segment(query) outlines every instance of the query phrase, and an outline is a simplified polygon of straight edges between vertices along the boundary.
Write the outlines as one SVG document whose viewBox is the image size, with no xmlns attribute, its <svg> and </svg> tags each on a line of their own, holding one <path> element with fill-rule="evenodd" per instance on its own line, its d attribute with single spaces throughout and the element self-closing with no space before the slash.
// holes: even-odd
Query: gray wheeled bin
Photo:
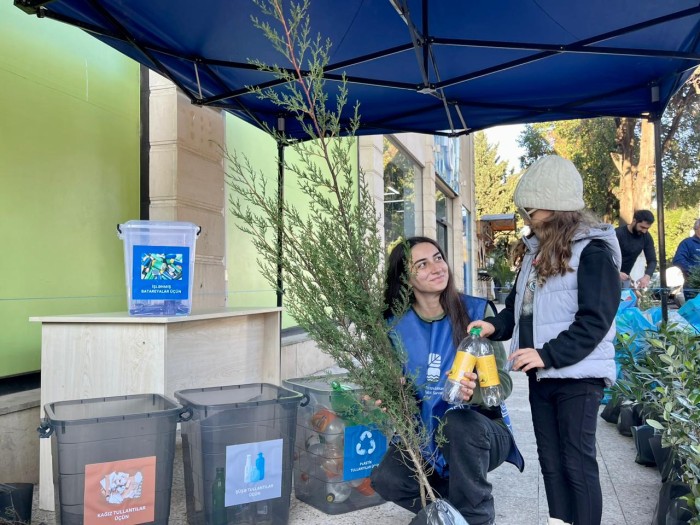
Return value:
<svg viewBox="0 0 700 525">
<path fill-rule="evenodd" d="M 176 402 L 158 394 L 138 394 L 123 396 L 49 403 L 44 406 L 46 417 L 39 430 L 42 438 L 52 436 L 53 475 L 58 497 L 57 507 L 60 511 L 60 522 L 65 525 L 92 525 L 110 523 L 140 524 L 145 523 L 167 525 L 169 517 L 176 429 L 182 409 Z"/>
</svg>

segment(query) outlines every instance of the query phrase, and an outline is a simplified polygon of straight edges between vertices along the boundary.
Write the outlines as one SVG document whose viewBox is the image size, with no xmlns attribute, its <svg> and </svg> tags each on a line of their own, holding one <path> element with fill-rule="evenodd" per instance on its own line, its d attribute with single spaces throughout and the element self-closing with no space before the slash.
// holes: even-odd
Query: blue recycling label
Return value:
<svg viewBox="0 0 700 525">
<path fill-rule="evenodd" d="M 189 300 L 189 276 L 190 248 L 183 246 L 153 246 L 135 245 L 133 248 L 132 271 L 132 300 Z"/>
<path fill-rule="evenodd" d="M 387 450 L 387 439 L 375 426 L 357 425 L 356 426 L 346 427 L 344 438 L 344 452 L 343 475 L 344 481 L 348 481 L 368 477 L 372 469 L 379 464 Z"/>
</svg>

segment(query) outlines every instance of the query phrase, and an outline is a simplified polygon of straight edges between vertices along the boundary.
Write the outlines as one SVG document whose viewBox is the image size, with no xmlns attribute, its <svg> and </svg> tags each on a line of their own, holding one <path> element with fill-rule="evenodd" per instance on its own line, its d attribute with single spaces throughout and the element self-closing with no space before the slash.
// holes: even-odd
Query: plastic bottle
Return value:
<svg viewBox="0 0 700 525">
<path fill-rule="evenodd" d="M 329 503 L 341 503 L 345 501 L 351 496 L 352 488 L 350 484 L 345 482 L 330 482 L 326 484 L 326 501 Z"/>
<path fill-rule="evenodd" d="M 223 467 L 217 467 L 216 472 L 215 479 L 212 486 L 212 525 L 226 525 L 227 521 L 227 517 L 225 503 L 225 472 Z"/>
<path fill-rule="evenodd" d="M 337 381 L 332 381 L 330 384 L 332 390 L 331 395 L 331 406 L 338 416 L 342 417 L 348 424 L 359 424 L 362 414 L 362 408 L 351 388 L 343 385 Z"/>
<path fill-rule="evenodd" d="M 503 402 L 504 397 L 498 373 L 498 369 L 494 351 L 492 346 L 488 340 L 484 338 L 478 337 L 476 369 L 483 402 L 488 406 L 498 406 Z"/>
<path fill-rule="evenodd" d="M 477 361 L 476 349 L 481 328 L 473 328 L 468 336 L 463 339 L 457 349 L 457 351 L 443 389 L 442 399 L 451 404 L 460 404 L 463 400 L 460 381 L 463 379 L 465 373 L 473 372 Z"/>
<path fill-rule="evenodd" d="M 341 446 L 344 440 L 344 436 L 345 424 L 334 412 L 327 408 L 321 406 L 313 415 L 311 419 L 311 425 L 314 431 L 319 432 L 322 442 L 334 444 Z"/>
</svg>

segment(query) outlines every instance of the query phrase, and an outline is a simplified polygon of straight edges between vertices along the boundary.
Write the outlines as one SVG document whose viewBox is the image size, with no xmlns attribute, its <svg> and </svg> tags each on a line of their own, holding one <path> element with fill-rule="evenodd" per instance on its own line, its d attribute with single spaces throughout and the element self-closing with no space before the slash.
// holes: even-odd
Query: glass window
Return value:
<svg viewBox="0 0 700 525">
<path fill-rule="evenodd" d="M 435 153 L 434 157 L 436 173 L 455 193 L 459 193 L 460 189 L 459 176 L 460 150 L 460 139 L 457 137 L 434 136 L 434 149 Z"/>
<path fill-rule="evenodd" d="M 471 213 L 464 207 L 462 207 L 463 240 L 463 251 L 464 293 L 471 294 L 473 293 L 472 286 L 472 282 L 470 258 L 471 245 L 472 241 L 471 220 Z"/>
<path fill-rule="evenodd" d="M 383 155 L 384 163 L 384 222 L 385 244 L 388 250 L 399 238 L 414 236 L 416 232 L 416 183 L 420 175 L 420 166 L 409 156 L 391 139 L 384 137 Z"/>
<path fill-rule="evenodd" d="M 439 187 L 436 187 L 435 195 L 436 197 L 436 223 L 437 241 L 443 250 L 446 256 L 448 256 L 448 244 L 449 216 L 451 201 Z"/>
</svg>

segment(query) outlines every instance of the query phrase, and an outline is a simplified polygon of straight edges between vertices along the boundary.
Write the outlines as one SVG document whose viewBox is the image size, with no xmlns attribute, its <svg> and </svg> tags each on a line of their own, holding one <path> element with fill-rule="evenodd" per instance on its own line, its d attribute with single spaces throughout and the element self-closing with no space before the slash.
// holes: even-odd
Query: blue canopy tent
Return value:
<svg viewBox="0 0 700 525">
<path fill-rule="evenodd" d="M 670 98 L 700 62 L 700 0 L 473 0 L 453 3 L 442 0 L 313 0 L 310 6 L 311 29 L 332 41 L 331 63 L 324 72 L 330 84 L 346 75 L 350 101 L 360 101 L 361 134 L 408 132 L 459 135 L 498 125 L 605 116 L 649 118 L 657 122 L 657 152 L 660 142 L 659 119 Z M 277 127 L 281 116 L 277 107 L 250 94 L 249 86 L 273 87 L 280 82 L 250 63 L 250 58 L 274 65 L 281 58 L 249 18 L 259 14 L 259 8 L 247 0 L 15 0 L 15 5 L 29 13 L 74 25 L 173 81 L 195 104 L 222 108 L 258 126 Z M 657 154 L 656 167 L 662 289 L 666 287 L 663 266 L 665 258 L 661 164 Z M 305 139 L 300 123 L 287 118 L 285 133 L 289 138 Z"/>
</svg>

